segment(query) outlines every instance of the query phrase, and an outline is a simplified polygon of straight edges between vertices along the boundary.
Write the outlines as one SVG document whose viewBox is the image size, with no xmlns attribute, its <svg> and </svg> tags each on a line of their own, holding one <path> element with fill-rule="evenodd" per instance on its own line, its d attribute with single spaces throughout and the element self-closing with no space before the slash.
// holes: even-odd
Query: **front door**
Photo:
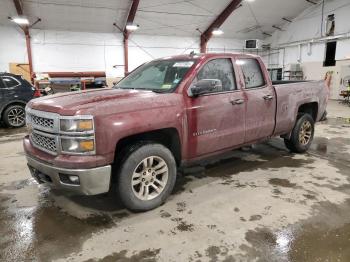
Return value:
<svg viewBox="0 0 350 262">
<path fill-rule="evenodd" d="M 262 63 L 258 60 L 254 58 L 246 58 L 242 59 L 239 59 L 238 62 L 243 74 L 245 85 L 244 93 L 247 100 L 246 107 L 246 122 L 245 143 L 253 142 L 254 141 L 265 138 L 270 137 L 273 133 L 275 126 L 276 98 L 274 87 L 269 82 L 266 75 L 263 74 Z"/>
<path fill-rule="evenodd" d="M 192 158 L 212 153 L 244 143 L 245 109 L 243 93 L 237 86 L 236 79 L 232 64 L 231 58 L 217 58 L 209 61 L 201 68 L 192 84 L 199 80 L 206 79 L 216 79 L 220 80 L 222 84 L 222 88 L 214 92 L 189 99 L 189 104 L 187 107 L 188 131 L 188 147 L 189 157 Z"/>
</svg>

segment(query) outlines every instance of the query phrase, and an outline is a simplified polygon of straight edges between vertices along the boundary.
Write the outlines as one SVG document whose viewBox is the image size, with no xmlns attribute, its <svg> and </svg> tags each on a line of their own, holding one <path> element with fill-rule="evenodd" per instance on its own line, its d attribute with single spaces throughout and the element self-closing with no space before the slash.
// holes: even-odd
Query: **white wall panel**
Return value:
<svg viewBox="0 0 350 262">
<path fill-rule="evenodd" d="M 265 40 L 271 43 L 274 48 L 298 41 L 302 41 L 316 39 L 321 37 L 322 5 L 318 4 L 307 9 L 296 18 L 291 23 L 284 26 L 283 31 L 276 31 L 271 38 Z M 285 48 L 284 64 L 297 63 L 299 58 L 301 63 L 316 62 L 323 62 L 325 55 L 325 43 L 321 43 L 313 42 L 311 48 L 311 52 L 308 52 L 308 45 L 303 43 L 301 50 L 301 56 L 299 56 L 298 47 L 296 46 Z M 342 34 L 350 32 L 350 24 L 348 21 L 348 15 L 350 12 L 350 0 L 335 0 L 331 1 L 326 1 L 325 8 L 324 19 L 330 14 L 335 14 L 335 35 Z M 346 40 L 338 40 L 336 56 L 336 60 L 350 59 L 350 39 Z M 283 63 L 280 59 L 281 67 Z M 279 52 L 282 53 L 283 49 Z"/>
<path fill-rule="evenodd" d="M 0 26 L 0 72 L 9 71 L 9 63 L 13 62 L 14 63 L 27 63 L 27 54 L 26 49 L 25 38 L 23 34 L 19 28 L 6 27 Z"/>
<path fill-rule="evenodd" d="M 123 76 L 124 72 L 123 63 L 124 65 L 122 35 L 117 33 L 99 33 L 41 30 L 36 29 L 31 31 L 32 39 L 33 63 L 34 71 L 38 72 L 57 71 L 105 71 L 108 77 L 118 77 Z M 154 36 L 134 34 L 130 36 L 129 43 L 129 71 L 143 63 L 157 58 L 182 54 L 189 54 L 192 50 L 199 53 L 199 37 Z M 0 35 L 5 36 L 0 38 L 0 71 L 8 70 L 8 63 L 13 62 L 27 62 L 27 57 L 24 37 L 22 31 L 17 31 L 15 27 L 0 27 Z M 239 40 L 229 39 L 228 38 L 213 38 L 208 45 L 208 49 L 215 52 L 230 52 L 242 49 L 243 45 L 243 41 Z"/>
<path fill-rule="evenodd" d="M 346 40 L 338 41 L 337 45 L 336 60 L 339 60 L 350 59 L 350 39 Z"/>
</svg>

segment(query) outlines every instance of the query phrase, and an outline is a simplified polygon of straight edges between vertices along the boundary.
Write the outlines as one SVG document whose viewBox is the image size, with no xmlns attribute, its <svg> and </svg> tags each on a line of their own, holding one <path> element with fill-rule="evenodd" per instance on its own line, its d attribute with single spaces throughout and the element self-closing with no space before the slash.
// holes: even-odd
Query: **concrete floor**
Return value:
<svg viewBox="0 0 350 262">
<path fill-rule="evenodd" d="M 291 155 L 284 147 L 282 140 L 274 139 L 267 143 L 256 145 L 250 150 L 234 151 L 215 163 L 210 163 L 205 167 L 197 167 L 187 170 L 185 175 L 179 175 L 175 192 L 166 204 L 148 213 L 133 214 L 121 208 L 114 194 L 92 197 L 68 196 L 38 185 L 29 176 L 21 144 L 22 130 L 0 130 L 0 261 L 195 261 L 350 261 L 350 108 L 331 102 L 329 106 L 329 120 L 317 125 L 314 143 L 309 153 L 302 155 Z"/>
</svg>

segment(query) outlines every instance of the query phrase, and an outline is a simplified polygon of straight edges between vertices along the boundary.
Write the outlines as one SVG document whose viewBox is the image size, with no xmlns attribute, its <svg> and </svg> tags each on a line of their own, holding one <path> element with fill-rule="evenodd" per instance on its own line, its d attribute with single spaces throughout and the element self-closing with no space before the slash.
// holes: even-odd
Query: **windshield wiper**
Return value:
<svg viewBox="0 0 350 262">
<path fill-rule="evenodd" d="M 141 88 L 127 87 L 118 87 L 116 88 L 121 89 L 128 90 L 126 89 L 133 90 L 142 90 L 151 91 L 155 93 L 164 93 L 168 90 L 156 89 Z"/>
<path fill-rule="evenodd" d="M 165 92 L 169 90 L 155 89 L 154 89 L 149 90 L 155 93 L 167 93 Z"/>
</svg>

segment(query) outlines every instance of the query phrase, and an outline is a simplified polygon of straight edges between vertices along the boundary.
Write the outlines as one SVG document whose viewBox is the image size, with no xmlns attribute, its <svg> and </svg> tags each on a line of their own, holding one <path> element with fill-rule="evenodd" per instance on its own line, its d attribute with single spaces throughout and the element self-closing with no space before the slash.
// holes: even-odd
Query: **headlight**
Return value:
<svg viewBox="0 0 350 262">
<path fill-rule="evenodd" d="M 94 138 L 77 138 L 71 137 L 73 138 L 61 138 L 61 144 L 62 152 L 69 153 L 75 153 L 82 154 L 80 153 L 87 154 L 91 154 L 95 153 L 95 145 Z"/>
<path fill-rule="evenodd" d="M 64 132 L 83 132 L 92 131 L 94 130 L 93 119 L 61 119 L 60 122 L 60 130 Z"/>
</svg>

